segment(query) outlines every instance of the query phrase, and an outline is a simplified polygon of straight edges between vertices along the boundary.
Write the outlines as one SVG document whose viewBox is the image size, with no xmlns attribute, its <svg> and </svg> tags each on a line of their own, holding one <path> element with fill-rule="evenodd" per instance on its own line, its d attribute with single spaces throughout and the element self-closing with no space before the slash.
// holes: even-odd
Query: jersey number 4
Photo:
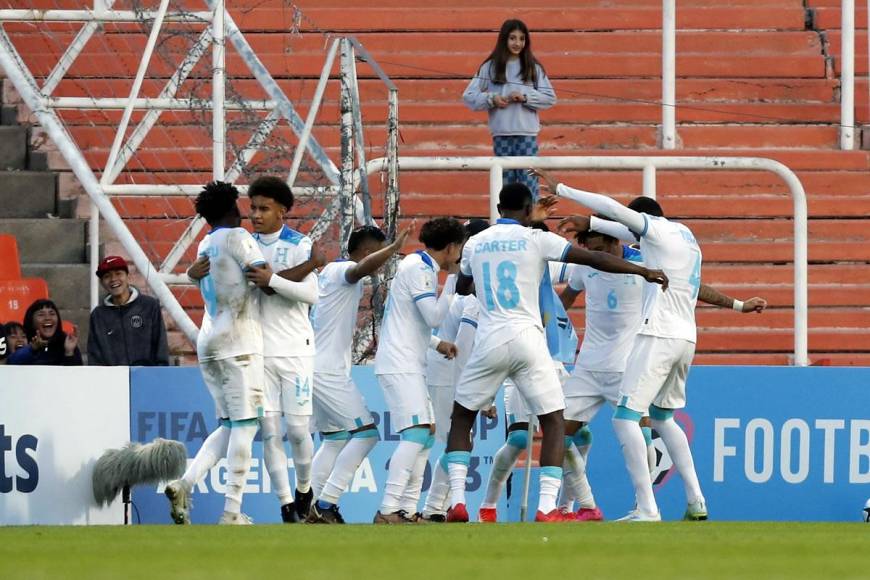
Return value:
<svg viewBox="0 0 870 580">
<path fill-rule="evenodd" d="M 520 293 L 516 283 L 517 267 L 514 262 L 506 260 L 499 263 L 496 267 L 496 279 L 497 285 L 494 292 L 493 288 L 491 270 L 491 263 L 487 261 L 482 264 L 486 308 L 490 311 L 494 310 L 496 300 L 501 308 L 509 310 L 515 308 L 520 302 Z"/>
</svg>

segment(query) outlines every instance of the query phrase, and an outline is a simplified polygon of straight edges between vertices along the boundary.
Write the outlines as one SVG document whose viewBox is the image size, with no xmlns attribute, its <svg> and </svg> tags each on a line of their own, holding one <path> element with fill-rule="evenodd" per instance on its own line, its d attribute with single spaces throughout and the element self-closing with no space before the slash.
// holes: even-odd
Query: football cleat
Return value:
<svg viewBox="0 0 870 580">
<path fill-rule="evenodd" d="M 164 492 L 170 503 L 170 514 L 171 518 L 175 524 L 182 525 L 190 524 L 190 513 L 191 502 L 189 496 L 189 492 L 184 482 L 180 480 L 176 480 L 169 483 L 165 488 Z"/>
<path fill-rule="evenodd" d="M 554 509 L 549 512 L 545 513 L 540 510 L 536 512 L 535 522 L 546 523 L 550 523 L 572 521 L 574 517 L 563 515 L 558 509 Z"/>
<path fill-rule="evenodd" d="M 290 524 L 295 523 L 299 523 L 303 520 L 299 517 L 295 502 L 291 502 L 281 506 L 281 516 L 283 523 Z"/>
<path fill-rule="evenodd" d="M 467 523 L 469 520 L 468 512 L 465 504 L 461 503 L 448 509 L 446 519 L 447 523 Z"/>
<path fill-rule="evenodd" d="M 253 525 L 253 520 L 245 514 L 224 511 L 218 523 L 220 525 Z"/>
<path fill-rule="evenodd" d="M 644 513 L 637 509 L 630 512 L 625 516 L 615 521 L 620 522 L 661 522 L 661 517 L 660 513 L 650 514 Z"/>
<path fill-rule="evenodd" d="M 446 523 L 446 518 L 445 514 L 438 513 L 428 514 L 421 514 L 421 523 Z"/>
<path fill-rule="evenodd" d="M 337 505 L 333 505 L 328 508 L 322 508 L 317 505 L 317 502 L 313 502 L 305 523 L 318 524 L 344 524 L 345 522 L 340 513 Z"/>
<path fill-rule="evenodd" d="M 580 508 L 574 515 L 574 519 L 577 521 L 604 521 L 604 517 L 602 511 L 597 507 L 593 508 Z"/>
<path fill-rule="evenodd" d="M 295 503 L 299 521 L 304 521 L 308 514 L 313 500 L 313 492 L 310 488 L 307 492 L 303 493 L 298 490 L 296 490 L 294 495 Z"/>
<path fill-rule="evenodd" d="M 482 523 L 497 523 L 497 508 L 480 508 L 478 514 L 478 521 Z"/>
<path fill-rule="evenodd" d="M 689 503 L 685 513 L 683 519 L 687 521 L 704 521 L 708 519 L 708 515 L 705 500 L 702 498 L 695 502 Z"/>
</svg>

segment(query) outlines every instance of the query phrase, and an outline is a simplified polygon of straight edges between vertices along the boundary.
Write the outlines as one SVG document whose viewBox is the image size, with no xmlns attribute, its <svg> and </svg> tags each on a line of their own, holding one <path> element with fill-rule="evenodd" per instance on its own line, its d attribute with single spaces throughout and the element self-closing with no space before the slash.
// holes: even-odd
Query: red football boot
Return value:
<svg viewBox="0 0 870 580">
<path fill-rule="evenodd" d="M 469 521 L 469 517 L 466 506 L 467 505 L 461 503 L 448 509 L 446 518 L 446 522 L 451 523 L 466 523 Z"/>
<path fill-rule="evenodd" d="M 478 515 L 478 521 L 482 523 L 497 523 L 497 512 L 496 508 L 480 508 Z"/>
<path fill-rule="evenodd" d="M 603 513 L 601 511 L 598 507 L 593 508 L 580 508 L 575 514 L 575 521 L 604 521 Z"/>
<path fill-rule="evenodd" d="M 547 523 L 552 523 L 569 521 L 560 513 L 558 509 L 554 509 L 546 514 L 540 511 L 537 511 L 535 519 L 536 522 Z"/>
</svg>

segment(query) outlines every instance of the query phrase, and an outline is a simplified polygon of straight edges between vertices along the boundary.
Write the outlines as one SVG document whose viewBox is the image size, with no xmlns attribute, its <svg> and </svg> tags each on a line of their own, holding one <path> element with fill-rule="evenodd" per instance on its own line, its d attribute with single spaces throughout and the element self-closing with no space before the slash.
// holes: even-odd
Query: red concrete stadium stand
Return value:
<svg viewBox="0 0 870 580">
<path fill-rule="evenodd" d="M 797 172 L 809 195 L 810 359 L 825 364 L 870 364 L 870 233 L 870 151 L 838 151 L 840 18 L 838 0 L 733 0 L 726 5 L 712 0 L 678 1 L 677 82 L 679 151 L 666 153 L 655 148 L 660 117 L 660 0 L 547 0 L 443 0 L 436 6 L 412 0 L 370 0 L 363 9 L 353 0 L 301 0 L 303 35 L 294 38 L 283 33 L 293 24 L 293 11 L 277 2 L 250 2 L 250 9 L 230 9 L 260 57 L 305 116 L 324 57 L 324 32 L 356 34 L 399 86 L 402 155 L 489 155 L 492 148 L 483 113 L 471 112 L 461 103 L 461 92 L 495 41 L 495 32 L 504 18 L 521 17 L 531 27 L 534 50 L 550 74 L 560 102 L 542 115 L 541 155 L 692 155 L 759 156 L 780 160 Z M 793 290 L 791 201 L 785 186 L 777 177 L 759 172 L 659 172 L 658 195 L 668 214 L 686 221 L 697 233 L 705 254 L 704 281 L 743 298 L 759 295 L 770 299 L 772 309 L 759 317 L 701 307 L 697 362 L 721 364 L 785 364 L 790 360 Z M 173 115 L 177 127 L 154 135 L 138 158 L 145 174 L 125 180 L 200 183 L 208 178 L 212 154 L 196 144 L 207 139 L 207 130 L 181 115 Z M 460 217 L 486 216 L 487 175 L 440 172 L 401 174 L 403 216 L 439 216 L 447 206 Z M 108 40 L 111 58 L 95 42 L 72 68 L 61 90 L 125 97 L 146 37 L 115 30 Z M 164 216 L 193 215 L 190 200 L 129 198 L 116 202 L 134 233 L 158 259 L 165 255 L 186 224 Z M 120 114 L 64 114 L 95 168 L 104 165 Z M 384 154 L 386 93 L 367 66 L 359 67 L 369 159 Z M 641 173 L 566 171 L 557 173 L 565 181 L 627 201 L 641 191 Z M 869 123 L 866 0 L 858 0 L 856 116 L 860 125 Z M 30 66 L 49 71 L 66 39 L 61 31 L 49 42 L 31 32 L 12 36 Z M 331 85 L 314 134 L 335 160 L 339 151 L 337 85 Z M 259 99 L 263 93 L 231 49 L 227 67 L 239 93 Z M 178 291 L 198 321 L 201 304 L 195 290 Z M 155 95 L 163 82 L 146 81 L 142 94 Z M 372 179 L 376 205 L 380 203 L 381 180 Z M 206 58 L 193 75 L 208 75 Z M 248 136 L 231 134 L 230 139 L 241 144 Z M 582 308 L 572 314 L 582 323 Z"/>
</svg>

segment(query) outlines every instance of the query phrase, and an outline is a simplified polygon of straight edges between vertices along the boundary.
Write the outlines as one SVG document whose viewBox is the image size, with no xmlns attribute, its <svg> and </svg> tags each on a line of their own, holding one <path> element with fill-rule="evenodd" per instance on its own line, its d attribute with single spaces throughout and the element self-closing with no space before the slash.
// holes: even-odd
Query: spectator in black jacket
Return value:
<svg viewBox="0 0 870 580">
<path fill-rule="evenodd" d="M 74 366 L 82 365 L 82 357 L 78 345 L 78 333 L 77 328 L 73 327 L 73 331 L 68 335 L 62 328 L 62 320 L 59 310 L 53 301 L 46 299 L 39 299 L 29 306 L 24 317 L 24 330 L 30 343 L 11 354 L 8 360 L 8 364 L 17 365 L 51 365 Z"/>
<path fill-rule="evenodd" d="M 129 272 L 127 262 L 120 256 L 108 256 L 100 263 L 96 273 L 104 290 L 108 293 L 101 304 L 91 312 L 88 345 L 88 365 L 119 366 L 165 366 L 169 363 L 167 338 L 159 300 L 143 294 L 129 284 Z"/>
</svg>

